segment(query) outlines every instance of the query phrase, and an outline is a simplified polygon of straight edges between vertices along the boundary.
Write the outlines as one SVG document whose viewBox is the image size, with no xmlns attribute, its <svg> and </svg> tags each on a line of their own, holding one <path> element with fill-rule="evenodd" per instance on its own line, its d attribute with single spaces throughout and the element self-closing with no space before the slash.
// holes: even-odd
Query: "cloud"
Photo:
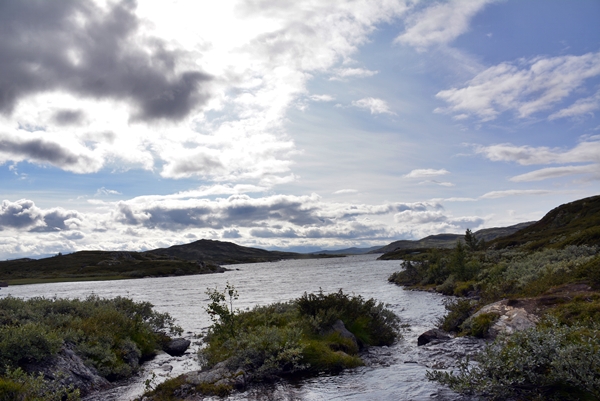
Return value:
<svg viewBox="0 0 600 401">
<path fill-rule="evenodd" d="M 104 187 L 100 187 L 96 192 L 96 195 L 122 195 L 122 193 L 115 190 L 108 189 Z"/>
<path fill-rule="evenodd" d="M 71 147 L 66 146 L 39 138 L 34 137 L 26 138 L 22 137 L 18 138 L 0 133 L 0 164 L 10 160 L 17 162 L 26 160 L 34 163 L 43 164 L 49 164 L 67 171 L 78 173 L 86 173 L 97 172 L 102 166 L 102 161 L 88 150 L 75 144 Z"/>
<path fill-rule="evenodd" d="M 426 184 L 433 184 L 446 187 L 451 187 L 455 186 L 455 184 L 451 182 L 442 182 L 435 180 L 428 180 L 420 182 L 419 181 L 419 185 Z"/>
<path fill-rule="evenodd" d="M 0 231 L 6 229 L 14 229 L 22 231 L 43 232 L 50 232 L 77 229 L 82 224 L 81 214 L 75 211 L 69 211 L 59 208 L 44 210 L 36 206 L 32 200 L 23 199 L 13 202 L 4 199 L 0 205 Z"/>
<path fill-rule="evenodd" d="M 516 162 L 521 165 L 545 164 L 556 163 L 571 163 L 600 162 L 600 141 L 589 140 L 581 142 L 571 149 L 567 150 L 556 148 L 522 146 L 518 146 L 510 144 L 502 144 L 487 146 L 475 146 L 475 152 L 483 155 L 493 161 L 509 161 Z"/>
<path fill-rule="evenodd" d="M 82 110 L 59 110 L 54 114 L 53 119 L 54 123 L 60 126 L 78 125 L 84 120 L 85 114 Z"/>
<path fill-rule="evenodd" d="M 335 99 L 333 96 L 325 94 L 321 94 L 323 95 L 313 95 L 309 97 L 312 100 L 318 102 L 327 102 L 334 101 Z"/>
<path fill-rule="evenodd" d="M 600 180 L 600 164 L 589 164 L 590 165 L 552 167 L 545 168 L 519 175 L 510 178 L 510 181 L 517 182 L 524 182 L 539 181 L 547 179 L 556 178 L 573 175 L 582 174 L 590 174 Z"/>
<path fill-rule="evenodd" d="M 416 169 L 409 172 L 410 173 L 404 175 L 404 177 L 409 178 L 419 178 L 432 177 L 449 174 L 450 172 L 445 169 Z"/>
<path fill-rule="evenodd" d="M 371 114 L 396 114 L 389 110 L 389 107 L 385 101 L 381 99 L 369 97 L 368 98 L 364 98 L 357 101 L 353 101 L 352 104 L 353 106 L 369 110 Z"/>
<path fill-rule="evenodd" d="M 518 196 L 541 195 L 547 195 L 553 193 L 553 191 L 547 190 L 504 190 L 502 191 L 492 191 L 484 194 L 478 198 L 480 199 L 495 199 L 510 196 Z"/>
<path fill-rule="evenodd" d="M 136 3 L 123 1 L 115 4 L 110 2 L 106 10 L 91 2 L 63 1 L 55 4 L 29 0 L 6 3 L 0 16 L 0 24 L 3 28 L 3 34 L 0 38 L 1 69 L 3 76 L 0 86 L 0 113 L 10 115 L 17 103 L 34 94 L 52 91 L 65 91 L 82 97 L 119 100 L 133 105 L 132 118 L 148 121 L 161 119 L 180 120 L 196 108 L 206 103 L 210 97 L 208 84 L 214 79 L 197 68 L 187 69 L 179 62 L 186 58 L 182 50 L 170 50 L 167 44 L 156 38 L 145 38 L 138 35 L 142 26 L 135 14 Z M 62 111 L 54 117 L 59 124 L 76 123 L 80 115 Z"/>
<path fill-rule="evenodd" d="M 374 71 L 362 68 L 339 68 L 334 71 L 334 75 L 328 80 L 335 80 L 342 81 L 348 78 L 360 78 L 369 77 L 377 74 L 379 71 Z"/>
<path fill-rule="evenodd" d="M 438 108 L 435 112 L 455 113 L 459 119 L 475 116 L 484 121 L 494 120 L 500 113 L 513 110 L 518 118 L 525 118 L 542 111 L 549 109 L 577 91 L 587 79 L 600 75 L 600 53 L 588 53 L 581 56 L 563 56 L 548 58 L 539 57 L 528 60 L 520 60 L 516 63 L 503 63 L 489 68 L 477 75 L 464 86 L 438 92 L 436 97 L 445 101 L 450 105 L 446 108 Z M 565 116 L 590 109 L 591 101 L 573 105 L 564 112 Z M 561 115 L 559 111 L 555 118 Z"/>
<path fill-rule="evenodd" d="M 342 194 L 357 193 L 358 191 L 354 189 L 340 189 L 342 190 L 338 190 L 334 192 L 332 193 L 334 194 Z"/>
<path fill-rule="evenodd" d="M 407 27 L 405 31 L 395 39 L 395 42 L 409 45 L 421 50 L 433 45 L 450 43 L 459 36 L 468 31 L 471 18 L 483 9 L 488 4 L 495 2 L 495 0 L 472 0 L 468 1 L 458 0 L 452 0 L 446 3 L 438 3 L 428 7 L 421 11 L 414 14 L 407 19 Z"/>
<path fill-rule="evenodd" d="M 593 115 L 593 111 L 600 109 L 600 90 L 593 96 L 577 100 L 575 103 L 568 107 L 560 110 L 550 115 L 548 119 L 553 120 L 560 118 L 575 117 L 580 117 L 584 115 Z"/>
</svg>

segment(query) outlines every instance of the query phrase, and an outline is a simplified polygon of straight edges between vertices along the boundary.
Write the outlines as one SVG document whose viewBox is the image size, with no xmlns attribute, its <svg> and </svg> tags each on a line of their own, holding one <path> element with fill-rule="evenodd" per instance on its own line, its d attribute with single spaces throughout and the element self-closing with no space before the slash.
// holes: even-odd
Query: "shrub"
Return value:
<svg viewBox="0 0 600 401">
<path fill-rule="evenodd" d="M 45 381 L 43 375 L 33 375 L 27 374 L 19 368 L 12 370 L 8 369 L 3 377 L 0 377 L 0 401 L 76 401 L 80 399 L 79 389 L 75 389 L 71 386 L 64 386 L 57 382 L 52 382 Z"/>
<path fill-rule="evenodd" d="M 362 345 L 389 345 L 398 337 L 399 321 L 398 317 L 375 300 L 344 294 L 341 290 L 331 294 L 306 294 L 291 302 L 274 304 L 255 308 L 247 311 L 238 311 L 233 309 L 234 296 L 228 297 L 228 293 L 235 294 L 235 289 L 229 285 L 218 295 L 218 290 L 208 290 L 212 300 L 206 310 L 215 318 L 205 338 L 206 346 L 199 351 L 199 360 L 204 367 L 211 367 L 224 360 L 231 371 L 243 370 L 253 381 L 268 380 L 278 376 L 299 373 L 338 372 L 344 369 L 359 366 L 363 363 L 357 355 L 358 347 L 351 339 L 345 338 L 331 328 L 340 319 Z"/>
<path fill-rule="evenodd" d="M 483 395 L 492 400 L 518 399 L 523 400 L 545 400 L 596 399 L 600 398 L 600 327 L 596 322 L 591 329 L 579 325 L 567 326 L 560 325 L 556 319 L 549 319 L 537 327 L 516 333 L 509 337 L 500 337 L 476 357 L 477 364 L 470 364 L 468 360 L 460 362 L 458 374 L 436 371 L 427 372 L 428 378 L 450 386 L 454 390 L 462 393 Z"/>
<path fill-rule="evenodd" d="M 452 332 L 456 332 L 460 331 L 460 328 L 463 323 L 476 309 L 476 303 L 468 299 L 451 299 L 445 301 L 445 309 L 448 311 L 445 316 L 438 320 L 438 327 L 445 331 Z"/>
<path fill-rule="evenodd" d="M 482 313 L 464 322 L 461 326 L 462 332 L 463 334 L 480 338 L 484 338 L 488 334 L 489 330 L 494 323 L 499 317 L 499 315 L 495 313 Z"/>
</svg>

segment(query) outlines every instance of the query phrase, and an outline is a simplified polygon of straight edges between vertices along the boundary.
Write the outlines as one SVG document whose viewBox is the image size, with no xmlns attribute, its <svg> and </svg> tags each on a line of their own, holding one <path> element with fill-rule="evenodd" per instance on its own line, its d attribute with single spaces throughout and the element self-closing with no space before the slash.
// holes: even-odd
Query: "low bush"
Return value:
<svg viewBox="0 0 600 401">
<path fill-rule="evenodd" d="M 54 355 L 67 343 L 70 347 L 88 363 L 95 367 L 101 375 L 110 380 L 130 377 L 138 369 L 140 360 L 154 354 L 167 335 L 181 333 L 181 329 L 175 325 L 170 315 L 154 312 L 150 303 L 144 302 L 135 302 L 126 298 L 103 299 L 96 296 L 91 296 L 83 300 L 35 298 L 26 300 L 10 297 L 0 299 L 0 371 L 5 376 L 19 368 L 42 361 Z"/>
<path fill-rule="evenodd" d="M 508 337 L 498 337 L 495 342 L 476 357 L 476 365 L 466 360 L 461 361 L 458 373 L 451 373 L 440 371 L 431 371 L 426 374 L 428 378 L 449 386 L 454 390 L 461 393 L 482 395 L 491 400 L 565 400 L 600 399 L 600 325 L 596 322 L 591 326 L 587 327 L 579 325 L 568 326 L 562 325 L 555 319 L 549 319 L 534 328 L 515 333 Z"/>
<path fill-rule="evenodd" d="M 488 334 L 489 330 L 494 323 L 499 317 L 499 315 L 495 313 L 482 313 L 466 321 L 460 326 L 462 330 L 462 334 L 480 338 L 484 338 Z"/>
<path fill-rule="evenodd" d="M 255 381 L 269 380 L 275 377 L 301 373 L 307 374 L 325 371 L 335 373 L 345 369 L 359 366 L 363 363 L 358 356 L 359 346 L 392 344 L 399 337 L 399 318 L 381 304 L 372 299 L 366 300 L 359 296 L 351 296 L 340 291 L 330 294 L 319 293 L 307 294 L 293 301 L 258 307 L 247 311 L 234 310 L 233 301 L 238 297 L 235 289 L 228 284 L 223 292 L 210 289 L 206 292 L 212 300 L 207 309 L 214 322 L 205 338 L 206 346 L 199 351 L 200 363 L 207 368 L 226 360 L 227 367 L 233 371 L 242 370 Z M 358 344 L 331 328 L 338 320 L 342 321 L 347 329 L 356 336 Z"/>
<path fill-rule="evenodd" d="M 0 401 L 76 401 L 80 399 L 79 389 L 75 389 L 71 386 L 64 386 L 57 382 L 51 382 L 45 381 L 43 375 L 34 375 L 25 373 L 22 369 L 18 368 L 14 370 L 8 369 L 0 379 Z"/>
<path fill-rule="evenodd" d="M 446 315 L 438 320 L 438 327 L 447 332 L 460 332 L 463 322 L 470 317 L 473 312 L 477 309 L 477 303 L 468 299 L 462 299 L 450 299 L 445 301 L 445 308 L 447 311 Z"/>
</svg>

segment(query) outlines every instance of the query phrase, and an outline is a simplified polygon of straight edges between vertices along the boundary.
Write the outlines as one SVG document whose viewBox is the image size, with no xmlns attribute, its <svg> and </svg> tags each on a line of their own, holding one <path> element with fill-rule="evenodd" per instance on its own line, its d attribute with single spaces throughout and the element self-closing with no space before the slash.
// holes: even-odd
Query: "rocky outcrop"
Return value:
<svg viewBox="0 0 600 401">
<path fill-rule="evenodd" d="M 353 333 L 348 330 L 347 329 L 344 324 L 343 321 L 338 319 L 332 326 L 332 330 L 331 331 L 338 334 L 343 338 L 350 340 L 354 346 L 356 351 L 362 348 L 357 340 L 357 339 Z"/>
<path fill-rule="evenodd" d="M 185 375 L 186 383 L 196 386 L 203 384 L 209 384 L 215 386 L 221 386 L 240 389 L 245 387 L 249 379 L 244 371 L 240 369 L 234 372 L 227 367 L 227 361 L 224 361 L 217 364 L 209 370 L 203 371 L 195 371 Z"/>
<path fill-rule="evenodd" d="M 487 305 L 482 308 L 470 317 L 464 324 L 468 326 L 470 321 L 483 314 L 495 314 L 499 317 L 491 326 L 486 337 L 490 338 L 494 338 L 501 334 L 511 334 L 515 332 L 531 328 L 535 326 L 539 319 L 536 315 L 527 311 L 526 308 L 517 301 L 512 301 L 505 299 L 500 301 Z"/>
<path fill-rule="evenodd" d="M 190 341 L 184 338 L 175 338 L 168 342 L 163 348 L 164 351 L 171 356 L 179 356 L 183 355 L 190 345 L 191 343 Z"/>
<path fill-rule="evenodd" d="M 68 346 L 63 346 L 58 354 L 42 362 L 24 366 L 25 370 L 32 373 L 42 373 L 47 380 L 60 382 L 63 385 L 67 386 L 71 385 L 76 388 L 80 389 L 82 395 L 95 391 L 111 387 L 111 385 L 105 378 L 101 377 L 95 369 L 87 366 L 79 356 Z"/>
<path fill-rule="evenodd" d="M 425 332 L 418 337 L 417 341 L 418 347 L 432 342 L 437 342 L 448 341 L 452 339 L 450 335 L 444 331 L 436 328 L 434 328 Z"/>
</svg>

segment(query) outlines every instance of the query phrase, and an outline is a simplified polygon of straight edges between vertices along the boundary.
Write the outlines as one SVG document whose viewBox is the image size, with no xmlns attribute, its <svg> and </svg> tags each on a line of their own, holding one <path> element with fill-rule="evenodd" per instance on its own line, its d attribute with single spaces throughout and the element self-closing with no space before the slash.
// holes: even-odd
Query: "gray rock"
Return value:
<svg viewBox="0 0 600 401">
<path fill-rule="evenodd" d="M 425 332 L 418 337 L 417 342 L 418 346 L 421 346 L 430 343 L 434 341 L 438 342 L 443 341 L 448 341 L 452 339 L 445 331 L 435 328 Z"/>
<path fill-rule="evenodd" d="M 465 323 L 467 326 L 471 320 L 484 313 L 491 313 L 496 314 L 499 316 L 495 323 L 490 328 L 488 334 L 488 338 L 494 338 L 501 334 L 511 334 L 515 332 L 535 327 L 539 319 L 536 315 L 529 313 L 523 308 L 509 305 L 509 300 L 506 299 L 487 305 L 471 316 Z"/>
<path fill-rule="evenodd" d="M 82 359 L 71 349 L 67 346 L 63 346 L 59 353 L 51 358 L 40 363 L 31 364 L 24 367 L 25 370 L 32 373 L 42 373 L 48 381 L 57 381 L 66 386 L 72 385 L 76 388 L 80 389 L 82 395 L 95 391 L 105 389 L 112 386 L 105 378 L 101 377 L 93 367 L 86 366 Z"/>
<path fill-rule="evenodd" d="M 172 340 L 167 344 L 163 348 L 165 352 L 171 356 L 179 356 L 183 355 L 188 348 L 191 343 L 190 341 L 183 338 L 177 338 Z"/>
<path fill-rule="evenodd" d="M 348 330 L 347 329 L 342 321 L 338 319 L 332 326 L 332 330 L 330 331 L 337 333 L 343 338 L 345 338 L 351 340 L 357 351 L 360 348 L 359 343 L 356 338 L 355 335 Z"/>
</svg>

